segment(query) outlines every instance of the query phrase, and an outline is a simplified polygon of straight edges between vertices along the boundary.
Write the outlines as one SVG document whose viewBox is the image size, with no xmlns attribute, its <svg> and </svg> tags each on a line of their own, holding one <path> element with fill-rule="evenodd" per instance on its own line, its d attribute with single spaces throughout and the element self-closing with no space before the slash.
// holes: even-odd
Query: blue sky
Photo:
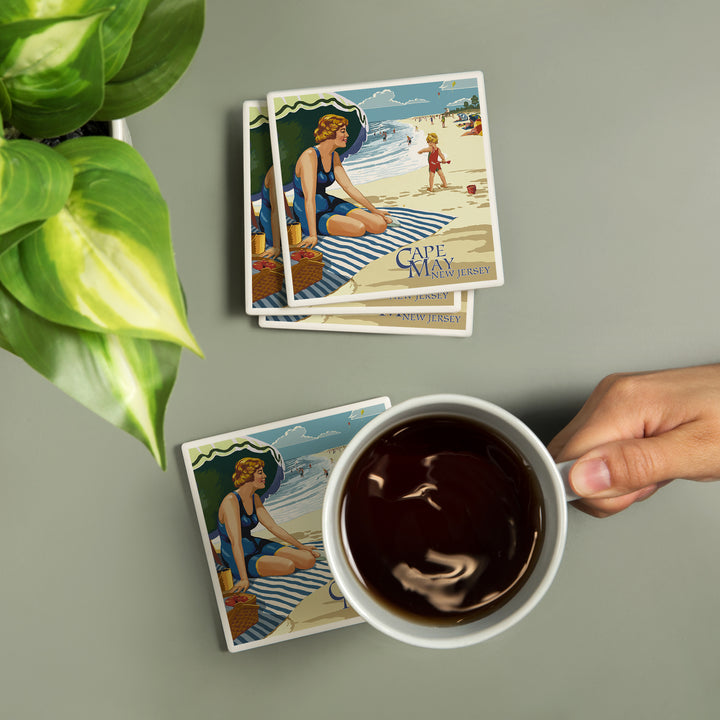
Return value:
<svg viewBox="0 0 720 720">
<path fill-rule="evenodd" d="M 366 112 L 370 121 L 393 120 L 417 116 L 442 113 L 446 109 L 463 105 L 464 100 L 469 100 L 474 95 L 478 95 L 478 86 L 476 77 L 453 80 L 451 76 L 447 76 L 443 81 L 386 85 L 380 84 L 372 87 L 350 90 L 338 89 L 339 94 L 357 104 Z"/>
<path fill-rule="evenodd" d="M 275 447 L 286 460 L 311 454 L 327 449 L 345 445 L 368 421 L 386 408 L 379 404 L 356 409 L 351 411 L 286 425 L 281 427 L 252 434 L 253 437 Z"/>
</svg>

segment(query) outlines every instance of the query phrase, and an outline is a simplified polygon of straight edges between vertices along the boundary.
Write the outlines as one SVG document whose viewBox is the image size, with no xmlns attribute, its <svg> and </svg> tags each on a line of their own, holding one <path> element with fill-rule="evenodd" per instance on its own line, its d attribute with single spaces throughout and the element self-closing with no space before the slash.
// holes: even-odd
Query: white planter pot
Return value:
<svg viewBox="0 0 720 720">
<path fill-rule="evenodd" d="M 120 140 L 132 146 L 132 141 L 127 123 L 126 123 L 125 119 L 111 120 L 111 131 L 112 137 Z"/>
</svg>

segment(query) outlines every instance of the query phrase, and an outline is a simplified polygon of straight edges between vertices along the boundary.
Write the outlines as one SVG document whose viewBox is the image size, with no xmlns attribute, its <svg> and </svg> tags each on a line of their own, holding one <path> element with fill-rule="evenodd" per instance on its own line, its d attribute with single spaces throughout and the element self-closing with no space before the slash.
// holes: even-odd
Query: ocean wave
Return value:
<svg viewBox="0 0 720 720">
<path fill-rule="evenodd" d="M 418 150 L 425 146 L 424 135 L 412 125 L 403 122 L 386 120 L 378 122 L 370 122 L 367 139 L 360 150 L 354 155 L 343 160 L 343 166 L 354 185 L 359 185 L 384 178 L 393 177 L 411 172 L 426 165 L 428 159 L 423 155 L 419 155 Z"/>
<path fill-rule="evenodd" d="M 324 471 L 330 472 L 332 465 L 327 457 L 320 455 L 312 455 L 293 459 L 287 463 L 284 482 L 276 494 L 264 503 L 274 520 L 279 523 L 286 522 L 307 513 L 321 509 L 327 483 L 327 477 Z"/>
</svg>

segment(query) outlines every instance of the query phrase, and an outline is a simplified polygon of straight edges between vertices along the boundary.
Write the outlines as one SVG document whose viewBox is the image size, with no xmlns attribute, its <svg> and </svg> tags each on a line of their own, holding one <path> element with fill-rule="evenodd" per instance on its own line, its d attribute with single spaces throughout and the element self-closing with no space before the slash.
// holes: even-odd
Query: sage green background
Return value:
<svg viewBox="0 0 720 720">
<path fill-rule="evenodd" d="M 386 394 L 395 402 L 427 392 L 461 392 L 483 397 L 517 412 L 547 441 L 568 421 L 603 374 L 718 360 L 720 54 L 717 48 L 720 7 L 716 0 L 646 1 L 511 0 L 299 3 L 208 0 L 205 38 L 187 75 L 159 104 L 129 119 L 134 144 L 148 161 L 170 206 L 177 262 L 189 303 L 191 325 L 207 357 L 203 361 L 186 351 L 167 414 L 168 470 L 162 473 L 142 445 L 81 408 L 9 354 L 0 355 L 2 483 L 0 490 L 0 717 L 12 719 L 329 718 L 451 717 L 575 719 L 716 718 L 720 704 L 720 568 L 720 486 L 676 482 L 647 502 L 603 522 L 571 510 L 567 551 L 556 582 L 535 612 L 507 633 L 480 646 L 454 651 L 422 650 L 396 643 L 364 624 L 233 655 L 225 650 L 178 447 L 183 441 Z M 380 80 L 476 69 L 484 70 L 506 285 L 477 293 L 474 335 L 469 340 L 261 330 L 244 312 L 241 261 L 241 103 L 274 90 Z"/>
</svg>

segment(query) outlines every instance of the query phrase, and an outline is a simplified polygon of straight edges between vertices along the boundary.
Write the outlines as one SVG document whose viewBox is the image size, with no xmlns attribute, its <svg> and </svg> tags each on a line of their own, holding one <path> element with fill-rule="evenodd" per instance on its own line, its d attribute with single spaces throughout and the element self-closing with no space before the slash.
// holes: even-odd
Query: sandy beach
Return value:
<svg viewBox="0 0 720 720">
<path fill-rule="evenodd" d="M 328 591 L 328 586 L 322 586 L 303 599 L 271 634 L 272 638 L 285 634 L 311 630 L 315 628 L 330 629 L 336 623 L 345 623 L 353 621 L 360 621 L 356 613 L 341 600 L 333 599 Z M 321 509 L 283 523 L 283 527 L 301 542 L 313 542 L 321 540 Z M 275 538 L 259 525 L 254 534 L 259 537 Z M 335 587 L 334 591 L 339 597 L 339 590 Z"/>
<path fill-rule="evenodd" d="M 342 601 L 332 598 L 328 592 L 328 586 L 322 586 L 302 600 L 276 629 L 270 634 L 274 637 L 284 634 L 305 631 L 315 628 L 329 629 L 332 624 L 359 620 L 357 614 Z M 317 542 L 322 540 L 322 510 L 319 509 L 281 523 L 282 527 L 302 543 Z M 254 536 L 277 540 L 264 528 L 259 525 L 253 532 Z M 315 454 L 336 458 L 342 447 L 323 451 Z M 339 589 L 334 591 L 339 595 Z"/>
<path fill-rule="evenodd" d="M 430 131 L 437 134 L 439 148 L 450 163 L 442 166 L 449 187 L 443 188 L 437 172 L 432 193 L 428 191 L 428 166 L 402 175 L 361 184 L 356 186 L 374 206 L 383 208 L 406 207 L 450 214 L 456 218 L 443 230 L 443 238 L 448 256 L 470 255 L 474 260 L 494 265 L 494 250 L 491 209 L 482 135 L 463 136 L 464 129 L 448 118 L 444 128 L 437 117 L 432 124 L 428 118 L 419 121 L 410 118 L 401 121 L 419 129 L 423 139 Z M 336 297 L 358 293 L 395 290 L 408 284 L 407 271 L 396 266 L 394 254 L 392 253 L 360 271 L 353 280 L 335 293 Z M 397 276 L 397 282 L 378 283 L 377 270 L 383 266 L 391 277 Z M 336 184 L 330 191 L 339 197 L 347 197 Z M 416 151 L 427 145 L 414 142 L 412 146 Z M 476 194 L 469 194 L 468 185 L 476 185 Z M 414 244 L 427 245 L 427 239 Z"/>
</svg>

